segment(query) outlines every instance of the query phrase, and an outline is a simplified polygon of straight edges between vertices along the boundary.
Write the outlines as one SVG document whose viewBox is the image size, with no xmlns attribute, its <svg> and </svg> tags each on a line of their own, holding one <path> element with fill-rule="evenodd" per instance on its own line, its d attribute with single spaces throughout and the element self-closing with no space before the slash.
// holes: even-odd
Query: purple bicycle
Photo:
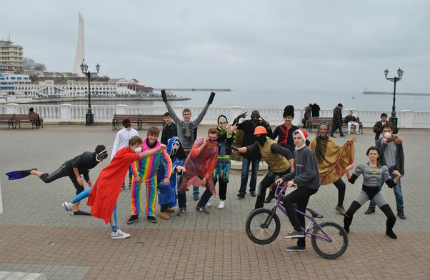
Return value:
<svg viewBox="0 0 430 280">
<path fill-rule="evenodd" d="M 341 256 L 347 250 L 348 244 L 348 237 L 346 231 L 339 225 L 333 222 L 326 222 L 318 224 L 315 218 L 322 218 L 324 217 L 312 209 L 307 208 L 311 215 L 302 212 L 296 209 L 294 210 L 300 215 L 302 215 L 309 219 L 307 226 L 303 230 L 306 236 L 310 236 L 312 245 L 317 254 L 326 259 L 335 259 Z M 251 212 L 247 218 L 245 227 L 246 233 L 250 240 L 257 244 L 264 245 L 268 244 L 274 241 L 280 233 L 281 225 L 280 220 L 276 212 L 277 208 L 286 215 L 288 215 L 282 203 L 283 193 L 287 186 L 281 187 L 278 185 L 275 192 L 276 201 L 273 209 L 262 208 L 256 209 Z"/>
</svg>

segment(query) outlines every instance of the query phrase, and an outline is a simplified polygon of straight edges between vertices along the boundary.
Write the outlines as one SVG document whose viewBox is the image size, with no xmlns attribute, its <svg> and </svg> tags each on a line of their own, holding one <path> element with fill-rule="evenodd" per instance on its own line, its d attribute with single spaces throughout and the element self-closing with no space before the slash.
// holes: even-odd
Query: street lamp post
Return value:
<svg viewBox="0 0 430 280">
<path fill-rule="evenodd" d="M 86 114 L 86 126 L 90 126 L 94 125 L 94 114 L 92 113 L 91 104 L 91 98 L 90 81 L 91 75 L 96 75 L 99 73 L 100 65 L 98 64 L 97 63 L 96 68 L 97 72 L 92 72 L 88 71 L 88 65 L 83 61 L 81 65 L 80 65 L 82 73 L 86 75 L 88 79 L 88 110 Z"/>
<path fill-rule="evenodd" d="M 389 72 L 387 68 L 384 72 L 385 76 L 385 78 L 388 80 L 394 83 L 393 102 L 391 116 L 389 119 L 390 122 L 397 128 L 398 120 L 396 116 L 396 109 L 395 105 L 396 99 L 396 83 L 401 80 L 404 72 L 403 70 L 399 68 L 397 71 L 397 78 L 396 76 L 393 78 L 389 78 L 387 77 Z"/>
</svg>

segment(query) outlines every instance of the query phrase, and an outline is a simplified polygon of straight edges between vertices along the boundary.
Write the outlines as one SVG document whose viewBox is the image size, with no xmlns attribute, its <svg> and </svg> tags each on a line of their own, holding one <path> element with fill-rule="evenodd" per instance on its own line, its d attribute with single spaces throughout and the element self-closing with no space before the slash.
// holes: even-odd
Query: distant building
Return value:
<svg viewBox="0 0 430 280">
<path fill-rule="evenodd" d="M 5 73 L 23 73 L 23 46 L 14 45 L 12 41 L 0 41 L 0 72 Z"/>
</svg>

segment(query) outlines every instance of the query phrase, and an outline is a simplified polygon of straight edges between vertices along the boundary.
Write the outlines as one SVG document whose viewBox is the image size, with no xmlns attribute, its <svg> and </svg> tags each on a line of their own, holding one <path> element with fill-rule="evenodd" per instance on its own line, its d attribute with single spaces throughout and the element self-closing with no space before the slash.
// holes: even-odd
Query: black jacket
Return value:
<svg viewBox="0 0 430 280">
<path fill-rule="evenodd" d="M 170 126 L 168 126 L 165 124 L 163 124 L 163 127 L 161 139 L 161 143 L 167 145 L 169 139 L 173 137 L 177 136 L 177 127 L 175 123 L 173 121 Z"/>
<path fill-rule="evenodd" d="M 82 174 L 87 182 L 90 180 L 89 175 L 89 170 L 93 168 L 99 163 L 96 159 L 96 154 L 93 152 L 88 152 L 88 151 L 76 157 L 65 162 L 64 165 L 66 170 L 69 175 L 74 175 L 73 168 L 77 168 L 79 172 L 79 174 Z"/>
<path fill-rule="evenodd" d="M 243 138 L 241 146 L 245 147 L 249 146 L 253 144 L 257 141 L 256 137 L 254 135 L 255 128 L 259 126 L 262 126 L 266 128 L 268 134 L 267 135 L 269 138 L 272 134 L 272 130 L 271 127 L 260 120 L 256 122 L 252 121 L 252 119 L 250 120 L 246 120 L 241 123 L 238 124 L 238 129 L 241 129 L 243 132 Z M 261 155 L 257 154 L 251 155 L 246 153 L 246 157 L 251 158 L 257 159 L 261 159 Z M 238 119 L 235 119 L 233 123 L 234 124 L 238 122 Z"/>
<path fill-rule="evenodd" d="M 342 110 L 338 107 L 336 106 L 333 111 L 333 122 L 338 121 L 338 122 L 342 122 Z"/>
</svg>

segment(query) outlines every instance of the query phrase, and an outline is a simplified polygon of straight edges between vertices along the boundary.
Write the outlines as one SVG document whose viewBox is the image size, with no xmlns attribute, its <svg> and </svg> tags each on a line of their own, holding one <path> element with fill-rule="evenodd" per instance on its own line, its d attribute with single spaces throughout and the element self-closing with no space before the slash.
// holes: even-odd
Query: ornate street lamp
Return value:
<svg viewBox="0 0 430 280">
<path fill-rule="evenodd" d="M 389 78 L 387 77 L 389 72 L 387 68 L 384 72 L 385 76 L 385 78 L 388 80 L 394 83 L 393 102 L 391 116 L 389 119 L 390 122 L 396 127 L 397 127 L 398 121 L 397 123 L 396 110 L 395 104 L 396 98 L 396 83 L 401 80 L 404 72 L 403 70 L 399 68 L 397 71 L 397 75 L 399 76 L 393 78 Z"/>
<path fill-rule="evenodd" d="M 97 62 L 96 68 L 97 72 L 92 72 L 88 71 L 88 65 L 87 65 L 84 60 L 81 65 L 80 65 L 82 73 L 86 75 L 88 79 L 88 110 L 86 116 L 86 126 L 90 126 L 94 125 L 94 116 L 92 112 L 91 105 L 91 100 L 90 81 L 91 75 L 95 75 L 99 74 L 100 65 Z"/>
</svg>

